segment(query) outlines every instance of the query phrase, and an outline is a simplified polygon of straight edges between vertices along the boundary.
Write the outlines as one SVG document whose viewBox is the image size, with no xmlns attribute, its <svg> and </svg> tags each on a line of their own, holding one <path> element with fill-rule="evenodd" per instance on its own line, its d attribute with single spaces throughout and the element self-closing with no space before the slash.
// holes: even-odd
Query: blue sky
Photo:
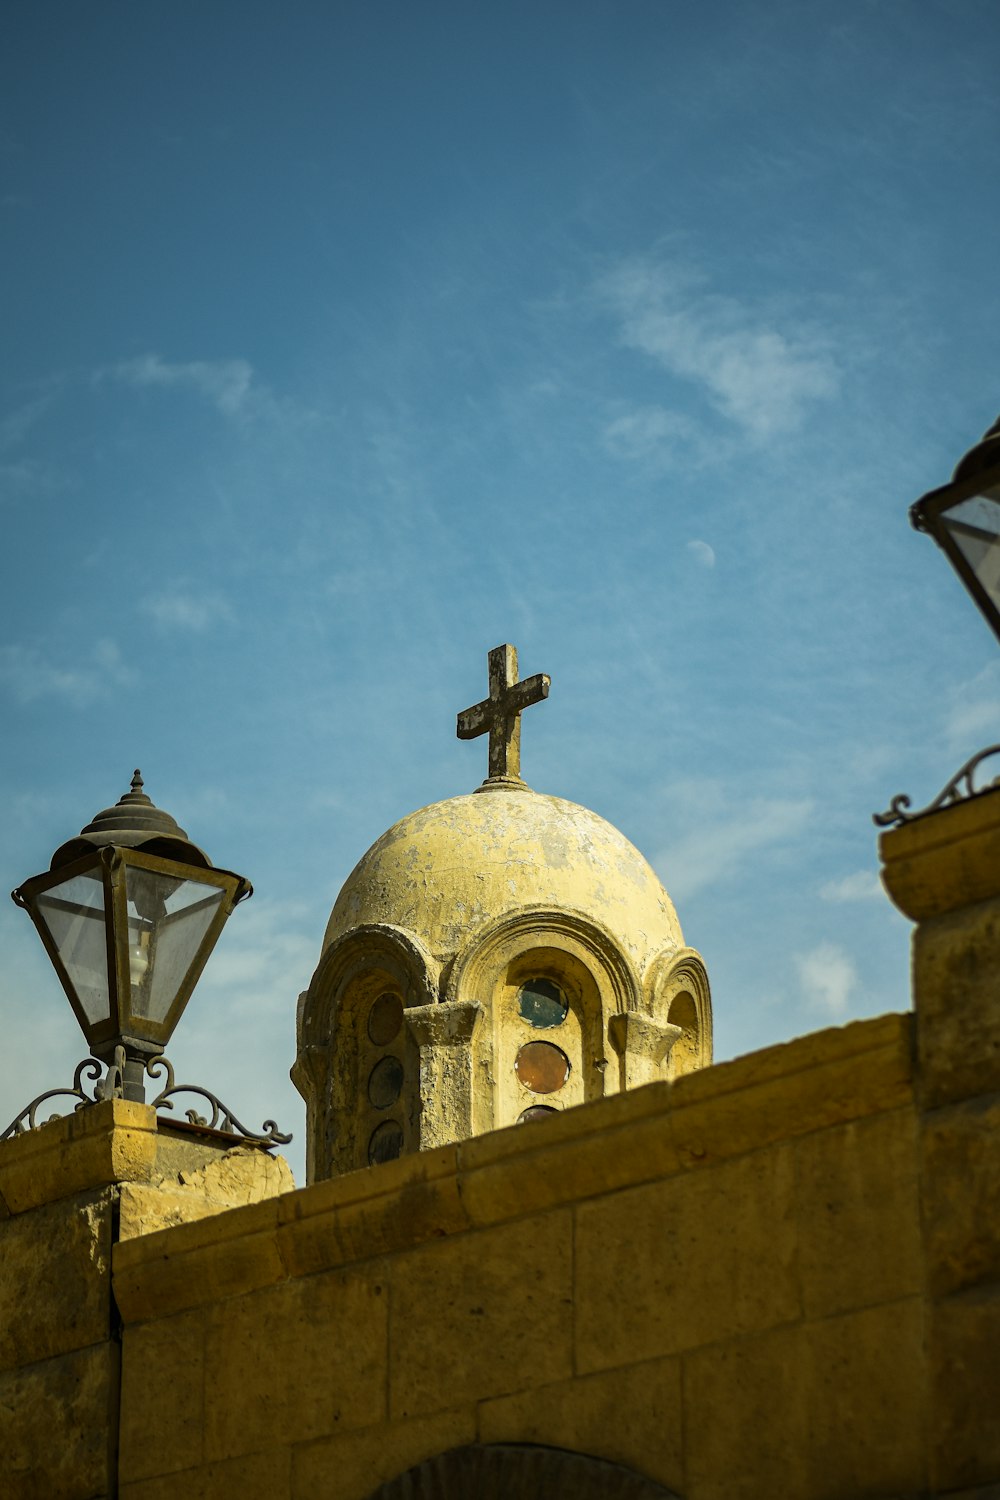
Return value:
<svg viewBox="0 0 1000 1500">
<path fill-rule="evenodd" d="M 455 739 L 454 714 L 484 694 L 488 648 L 514 641 L 524 674 L 550 672 L 552 695 L 524 719 L 523 770 L 533 787 L 587 804 L 621 827 L 654 863 L 713 979 L 718 1057 L 908 1003 L 908 928 L 879 891 L 872 813 L 902 789 L 926 801 L 973 751 L 1000 737 L 1000 677 L 994 641 L 931 542 L 908 529 L 907 504 L 938 483 L 999 411 L 996 173 L 1000 15 L 991 0 L 739 4 L 575 0 L 571 3 L 125 4 L 8 6 L 0 46 L 0 206 L 4 337 L 0 354 L 0 498 L 5 536 L 0 597 L 0 810 L 7 889 L 46 866 L 52 850 L 127 789 L 132 767 L 216 862 L 250 875 L 257 895 L 234 915 L 170 1050 L 179 1074 L 214 1086 L 248 1122 L 274 1113 L 298 1134 L 291 1156 L 301 1178 L 302 1111 L 290 1082 L 296 994 L 307 986 L 338 885 L 377 834 L 413 807 L 474 787 L 485 773 L 485 746 Z M 85 1049 L 28 920 L 0 910 L 3 1123 L 35 1092 L 64 1081 Z"/>
</svg>

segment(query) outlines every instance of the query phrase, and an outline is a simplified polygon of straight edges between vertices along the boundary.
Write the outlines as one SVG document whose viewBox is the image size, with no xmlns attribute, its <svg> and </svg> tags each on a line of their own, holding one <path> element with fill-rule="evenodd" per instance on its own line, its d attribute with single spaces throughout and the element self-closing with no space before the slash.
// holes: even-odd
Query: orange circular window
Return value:
<svg viewBox="0 0 1000 1500">
<path fill-rule="evenodd" d="M 554 1093 L 563 1087 L 570 1075 L 571 1067 L 569 1059 L 560 1048 L 551 1043 L 543 1041 L 533 1041 L 524 1044 L 519 1050 L 515 1062 L 515 1071 L 520 1082 L 533 1092 L 541 1094 Z"/>
</svg>

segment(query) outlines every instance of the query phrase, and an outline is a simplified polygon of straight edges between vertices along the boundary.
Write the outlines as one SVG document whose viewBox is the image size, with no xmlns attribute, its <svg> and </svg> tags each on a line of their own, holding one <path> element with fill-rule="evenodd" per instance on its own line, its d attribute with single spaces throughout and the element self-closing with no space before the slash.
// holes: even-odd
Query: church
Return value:
<svg viewBox="0 0 1000 1500">
<path fill-rule="evenodd" d="M 549 693 L 545 675 L 519 679 L 516 652 L 507 644 L 489 653 L 489 696 L 457 717 L 460 738 L 488 737 L 488 774 L 480 786 L 404 816 L 360 858 L 334 904 L 310 985 L 298 1000 L 293 1078 L 305 1104 L 308 1185 L 297 1190 L 273 1143 L 170 1117 L 114 1086 L 95 1102 L 0 1140 L 0 1495 L 51 1500 L 312 1500 L 442 1500 L 449 1496 L 717 1500 L 944 1500 L 1000 1496 L 1000 787 L 898 818 L 879 839 L 885 889 L 913 925 L 912 1010 L 833 1028 L 713 1066 L 710 975 L 643 854 L 596 812 L 530 789 L 520 774 L 520 716 Z M 135 787 L 80 839 L 141 849 L 164 816 Z"/>
</svg>

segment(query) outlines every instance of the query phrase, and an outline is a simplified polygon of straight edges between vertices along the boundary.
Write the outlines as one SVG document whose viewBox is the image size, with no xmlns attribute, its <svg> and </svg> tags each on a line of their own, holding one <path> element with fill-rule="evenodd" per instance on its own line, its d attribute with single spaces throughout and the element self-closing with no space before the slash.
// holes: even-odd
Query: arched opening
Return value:
<svg viewBox="0 0 1000 1500">
<path fill-rule="evenodd" d="M 531 1444 L 472 1444 L 429 1459 L 373 1490 L 367 1500 L 470 1500 L 537 1500 L 540 1495 L 549 1500 L 678 1500 L 676 1493 L 638 1473 L 615 1463 L 576 1452 Z"/>
<path fill-rule="evenodd" d="M 668 1023 L 680 1027 L 682 1035 L 674 1042 L 671 1054 L 671 1070 L 674 1076 L 680 1076 L 699 1067 L 702 1049 L 699 1028 L 698 1009 L 693 995 L 688 990 L 681 990 L 670 1001 L 667 1017 Z"/>
</svg>

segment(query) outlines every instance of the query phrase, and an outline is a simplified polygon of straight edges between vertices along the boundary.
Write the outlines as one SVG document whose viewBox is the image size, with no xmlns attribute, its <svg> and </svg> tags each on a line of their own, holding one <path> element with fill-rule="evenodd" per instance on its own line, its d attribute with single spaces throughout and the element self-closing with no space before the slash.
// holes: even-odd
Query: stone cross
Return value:
<svg viewBox="0 0 1000 1500">
<path fill-rule="evenodd" d="M 488 655 L 489 673 L 489 697 L 457 715 L 457 734 L 460 739 L 472 739 L 489 732 L 489 775 L 486 783 L 520 783 L 520 714 L 525 708 L 546 698 L 550 688 L 550 677 L 545 674 L 537 674 L 523 681 L 518 681 L 517 651 L 512 645 L 505 644 L 491 650 Z"/>
</svg>

